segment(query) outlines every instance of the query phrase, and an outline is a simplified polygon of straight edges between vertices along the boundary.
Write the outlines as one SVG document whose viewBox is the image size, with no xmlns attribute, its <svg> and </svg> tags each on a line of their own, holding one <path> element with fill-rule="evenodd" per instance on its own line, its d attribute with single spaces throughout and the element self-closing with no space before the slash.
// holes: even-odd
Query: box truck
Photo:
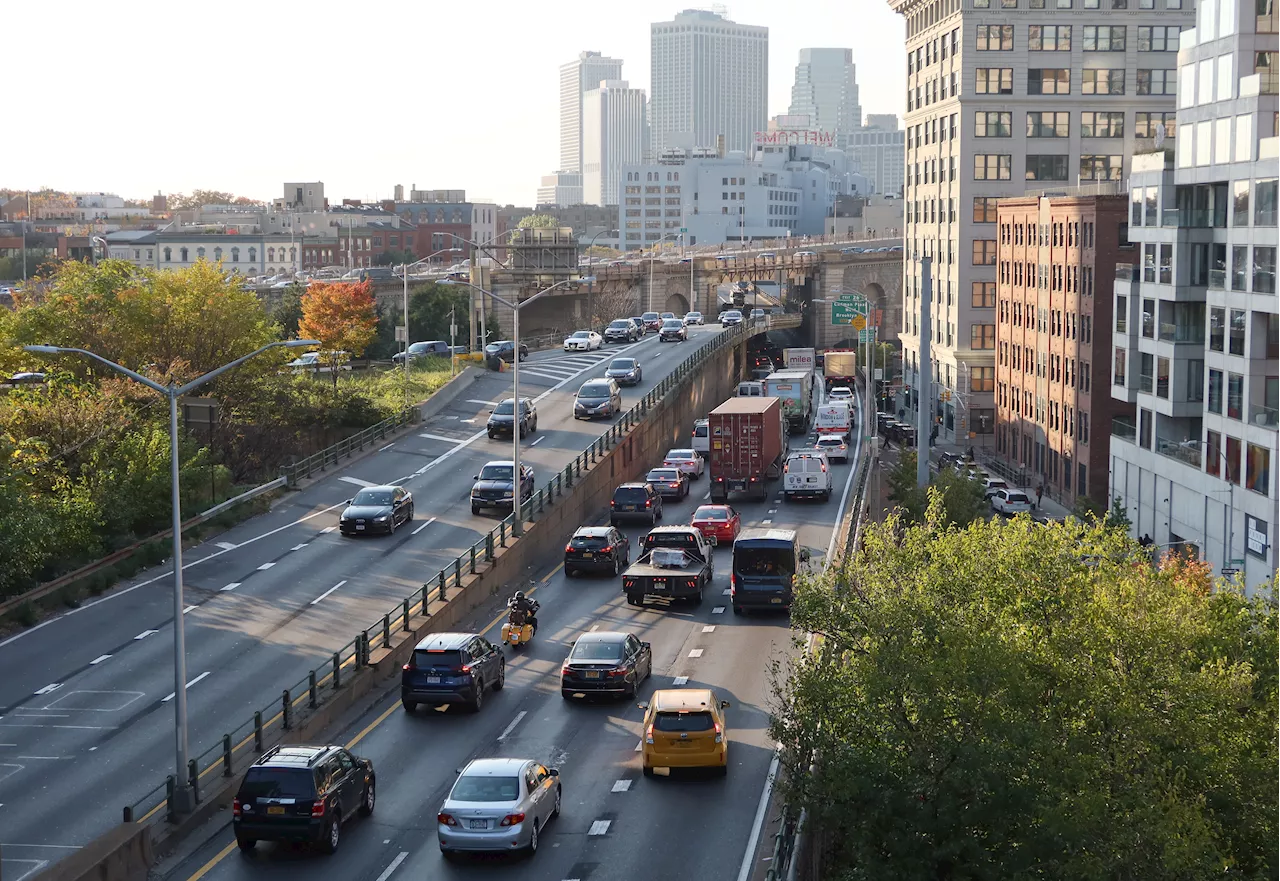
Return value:
<svg viewBox="0 0 1280 881">
<path fill-rule="evenodd" d="M 734 397 L 726 401 L 711 412 L 708 416 L 710 497 L 713 502 L 724 503 L 732 492 L 743 492 L 754 499 L 765 499 L 768 494 L 766 483 L 780 476 L 787 445 L 781 402 L 777 397 Z"/>
<path fill-rule="evenodd" d="M 786 370 L 770 374 L 765 381 L 765 394 L 778 398 L 781 404 L 783 415 L 792 433 L 802 433 L 808 429 L 810 420 L 812 401 L 812 372 Z"/>
</svg>

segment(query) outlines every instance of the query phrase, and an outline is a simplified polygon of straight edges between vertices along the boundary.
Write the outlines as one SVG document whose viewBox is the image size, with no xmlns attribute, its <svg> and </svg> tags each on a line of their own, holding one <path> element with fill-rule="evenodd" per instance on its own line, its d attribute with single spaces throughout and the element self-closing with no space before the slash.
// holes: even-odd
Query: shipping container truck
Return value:
<svg viewBox="0 0 1280 881">
<path fill-rule="evenodd" d="M 765 381 L 765 394 L 779 398 L 783 415 L 792 433 L 801 433 L 807 430 L 809 426 L 812 403 L 812 372 L 797 370 L 785 370 L 770 374 Z"/>
<path fill-rule="evenodd" d="M 800 370 L 812 372 L 815 367 L 816 359 L 815 348 L 785 348 L 783 352 L 783 359 L 787 370 Z"/>
<path fill-rule="evenodd" d="M 857 353 L 852 350 L 829 350 L 824 353 L 823 370 L 827 391 L 836 386 L 846 386 L 853 389 L 857 374 Z"/>
<path fill-rule="evenodd" d="M 763 499 L 768 495 L 767 482 L 780 477 L 787 446 L 787 440 L 781 401 L 775 397 L 735 397 L 726 401 L 710 413 L 708 420 L 709 432 L 710 498 L 714 503 L 726 502 L 731 492 L 745 492 L 750 498 Z"/>
</svg>

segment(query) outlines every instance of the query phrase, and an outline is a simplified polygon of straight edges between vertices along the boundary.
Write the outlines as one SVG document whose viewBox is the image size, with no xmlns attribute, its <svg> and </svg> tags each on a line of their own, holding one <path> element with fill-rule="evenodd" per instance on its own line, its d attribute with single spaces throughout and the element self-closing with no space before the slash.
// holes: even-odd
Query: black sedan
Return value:
<svg viewBox="0 0 1280 881">
<path fill-rule="evenodd" d="M 498 357 L 509 363 L 513 362 L 515 358 L 515 346 L 513 341 L 503 340 L 488 344 L 484 350 L 486 358 Z M 529 354 L 528 346 L 522 343 L 519 347 L 519 357 L 521 361 L 526 360 Z"/>
<path fill-rule="evenodd" d="M 689 492 L 689 483 L 686 476 L 679 468 L 656 468 L 649 471 L 646 477 L 646 481 L 653 486 L 659 495 L 665 498 L 683 499 Z"/>
<path fill-rule="evenodd" d="M 402 487 L 388 485 L 366 487 L 360 490 L 354 498 L 347 500 L 347 505 L 340 517 L 339 527 L 342 535 L 351 536 L 381 531 L 392 535 L 398 526 L 413 520 L 414 505 L 411 493 Z"/>
<path fill-rule="evenodd" d="M 630 564 L 629 540 L 617 528 L 609 526 L 583 526 L 576 531 L 565 548 L 564 570 L 567 577 L 584 572 L 602 572 L 616 576 Z"/>
<path fill-rule="evenodd" d="M 583 634 L 577 641 L 562 666 L 561 677 L 562 696 L 567 699 L 595 694 L 619 695 L 633 697 L 637 694 L 640 684 L 652 674 L 652 652 L 650 644 L 629 633 L 603 631 Z"/>
<path fill-rule="evenodd" d="M 614 358 L 605 373 L 606 378 L 615 380 L 620 386 L 634 386 L 639 384 L 643 379 L 642 369 L 637 359 L 633 358 Z"/>
</svg>

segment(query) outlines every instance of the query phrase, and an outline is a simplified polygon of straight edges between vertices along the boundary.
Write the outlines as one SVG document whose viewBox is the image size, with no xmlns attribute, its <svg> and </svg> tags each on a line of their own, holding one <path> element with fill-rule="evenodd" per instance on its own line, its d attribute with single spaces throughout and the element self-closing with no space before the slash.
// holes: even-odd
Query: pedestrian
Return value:
<svg viewBox="0 0 1280 881">
<path fill-rule="evenodd" d="M 1039 509 L 1041 503 L 1044 490 L 1043 484 L 1042 483 L 1037 486 L 1036 491 L 1036 501 L 1037 509 Z"/>
</svg>

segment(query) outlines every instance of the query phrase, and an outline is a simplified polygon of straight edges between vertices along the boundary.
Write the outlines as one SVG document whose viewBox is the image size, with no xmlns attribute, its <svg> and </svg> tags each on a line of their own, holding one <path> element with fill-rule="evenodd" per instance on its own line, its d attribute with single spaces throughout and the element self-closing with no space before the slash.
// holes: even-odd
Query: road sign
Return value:
<svg viewBox="0 0 1280 881">
<path fill-rule="evenodd" d="M 840 299 L 831 303 L 831 325 L 853 325 L 856 316 L 861 316 L 865 327 L 865 316 L 857 303 L 851 300 Z"/>
<path fill-rule="evenodd" d="M 878 328 L 872 327 L 859 331 L 859 343 L 863 344 L 876 341 L 877 329 Z"/>
<path fill-rule="evenodd" d="M 687 227 L 681 227 L 678 232 L 683 234 L 688 232 L 688 231 Z"/>
<path fill-rule="evenodd" d="M 398 324 L 395 328 L 395 342 L 407 342 L 407 327 Z"/>
<path fill-rule="evenodd" d="M 856 330 L 863 331 L 867 325 L 867 320 L 865 315 L 861 314 L 855 314 L 852 319 L 851 324 Z"/>
</svg>

